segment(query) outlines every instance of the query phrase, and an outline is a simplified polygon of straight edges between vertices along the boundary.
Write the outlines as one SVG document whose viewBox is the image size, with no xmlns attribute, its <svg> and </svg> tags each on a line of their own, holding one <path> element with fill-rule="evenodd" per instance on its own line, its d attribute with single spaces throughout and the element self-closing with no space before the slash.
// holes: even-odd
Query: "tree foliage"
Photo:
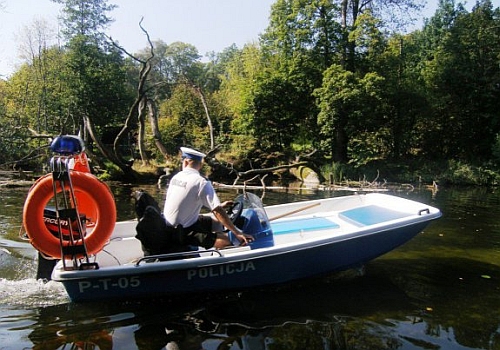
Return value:
<svg viewBox="0 0 500 350">
<path fill-rule="evenodd" d="M 452 1 L 442 1 L 435 17 L 433 17 L 425 29 L 434 45 L 430 48 L 432 54 L 425 62 L 424 76 L 426 77 L 426 85 L 433 96 L 432 101 L 434 114 L 432 119 L 437 122 L 434 137 L 445 140 L 442 151 L 446 157 L 456 156 L 465 161 L 471 161 L 483 156 L 485 160 L 491 157 L 491 149 L 500 127 L 497 103 L 500 93 L 499 81 L 500 75 L 499 57 L 500 47 L 500 13 L 498 9 L 493 10 L 490 0 L 477 3 L 470 14 L 460 6 L 455 8 Z M 443 33 L 439 37 L 435 37 L 434 33 Z M 431 147 L 428 151 L 435 156 Z M 428 142 L 435 142 L 431 137 Z"/>
<path fill-rule="evenodd" d="M 62 31 L 68 41 L 75 37 L 82 36 L 93 39 L 97 42 L 103 41 L 103 32 L 113 20 L 107 14 L 117 7 L 116 6 L 107 4 L 107 0 L 51 0 L 54 2 L 63 5 L 61 20 L 64 25 Z"/>
<path fill-rule="evenodd" d="M 31 32 L 37 39 L 25 46 L 26 62 L 11 78 L 0 85 L 4 97 L 0 103 L 0 119 L 9 124 L 9 131 L 1 131 L 7 136 L 22 138 L 26 135 L 77 132 L 88 120 L 103 141 L 111 131 L 123 128 L 125 116 L 135 109 L 133 94 L 138 82 L 142 80 L 141 93 L 151 111 L 157 104 L 160 135 L 146 125 L 148 151 L 160 164 L 168 160 L 168 155 L 176 155 L 179 146 L 190 145 L 207 152 L 216 147 L 228 159 L 252 166 L 263 163 L 258 158 L 266 157 L 274 162 L 289 162 L 303 152 L 319 151 L 315 160 L 319 165 L 332 162 L 349 163 L 359 167 L 382 161 L 391 162 L 454 159 L 458 162 L 497 164 L 500 129 L 498 102 L 500 95 L 500 10 L 493 7 L 491 0 L 479 0 L 470 11 L 453 0 L 440 0 L 435 14 L 419 29 L 406 34 L 399 29 L 421 6 L 421 2 L 413 0 L 342 0 L 276 0 L 272 7 L 268 26 L 258 41 L 239 48 L 233 45 L 203 61 L 196 48 L 188 43 L 159 41 L 132 56 L 110 44 L 103 34 L 112 19 L 108 16 L 114 7 L 103 0 L 53 0 L 63 6 L 63 26 L 67 41 L 64 46 L 51 46 L 41 24 Z M 3 154 L 12 149 L 12 158 L 5 157 L 4 163 L 27 156 L 9 144 L 1 145 Z M 146 60 L 149 64 L 147 80 L 139 79 Z M 167 151 L 159 152 L 153 148 L 160 137 Z M 30 142 L 30 150 L 40 146 L 40 140 Z"/>
</svg>

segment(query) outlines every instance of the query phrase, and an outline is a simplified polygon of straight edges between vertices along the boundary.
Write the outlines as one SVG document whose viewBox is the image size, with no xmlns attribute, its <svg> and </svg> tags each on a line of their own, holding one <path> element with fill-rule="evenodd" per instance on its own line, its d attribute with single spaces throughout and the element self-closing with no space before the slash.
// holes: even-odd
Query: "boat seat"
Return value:
<svg viewBox="0 0 500 350">
<path fill-rule="evenodd" d="M 370 205 L 362 207 L 356 208 L 340 212 L 338 217 L 359 227 L 362 226 L 366 226 L 394 220 L 406 217 L 411 215 L 410 213 L 393 210 L 390 210 L 386 208 L 380 207 L 376 205 Z"/>
<path fill-rule="evenodd" d="M 302 218 L 287 220 L 286 221 L 272 222 L 271 225 L 272 231 L 274 235 L 285 234 L 307 231 L 313 231 L 331 229 L 335 229 L 340 227 L 339 225 L 326 217 L 305 217 L 307 218 Z"/>
</svg>

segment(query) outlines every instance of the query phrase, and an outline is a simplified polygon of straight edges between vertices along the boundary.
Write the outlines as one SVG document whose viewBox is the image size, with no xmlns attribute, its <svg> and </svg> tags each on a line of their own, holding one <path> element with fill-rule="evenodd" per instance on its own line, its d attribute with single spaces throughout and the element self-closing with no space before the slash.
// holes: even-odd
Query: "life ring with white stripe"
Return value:
<svg viewBox="0 0 500 350">
<path fill-rule="evenodd" d="M 71 171 L 70 175 L 76 199 L 78 212 L 84 214 L 89 223 L 87 224 L 84 238 L 87 254 L 97 254 L 109 240 L 116 224 L 116 206 L 113 195 L 108 186 L 90 173 L 75 171 Z M 36 181 L 29 192 L 23 208 L 23 223 L 30 242 L 37 250 L 55 259 L 62 259 L 60 239 L 49 230 L 44 221 L 44 211 L 54 197 L 53 186 L 53 174 L 47 174 Z M 61 184 L 57 183 L 56 188 L 58 194 L 62 192 Z M 69 245 L 69 240 L 63 237 L 63 245 Z M 76 244 L 82 244 L 81 239 L 77 239 Z M 65 185 L 64 191 L 69 190 L 69 186 Z"/>
</svg>

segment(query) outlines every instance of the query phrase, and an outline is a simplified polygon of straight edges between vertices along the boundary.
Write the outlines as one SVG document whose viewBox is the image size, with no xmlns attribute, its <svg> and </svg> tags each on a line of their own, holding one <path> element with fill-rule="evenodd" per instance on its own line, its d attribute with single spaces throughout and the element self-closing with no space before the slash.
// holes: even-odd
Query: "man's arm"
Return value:
<svg viewBox="0 0 500 350">
<path fill-rule="evenodd" d="M 247 243 L 253 239 L 250 235 L 245 235 L 242 231 L 235 226 L 222 206 L 218 206 L 212 210 L 212 212 L 218 221 L 228 229 L 233 232 L 238 239 L 242 245 L 249 244 Z"/>
</svg>

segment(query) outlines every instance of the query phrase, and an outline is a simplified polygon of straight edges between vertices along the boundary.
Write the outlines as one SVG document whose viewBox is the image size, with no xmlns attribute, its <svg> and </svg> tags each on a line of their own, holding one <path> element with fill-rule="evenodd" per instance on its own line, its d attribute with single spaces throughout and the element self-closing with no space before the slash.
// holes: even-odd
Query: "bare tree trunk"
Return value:
<svg viewBox="0 0 500 350">
<path fill-rule="evenodd" d="M 120 168 L 123 172 L 126 177 L 136 178 L 135 173 L 131 167 L 123 162 L 119 158 L 115 157 L 114 153 L 105 145 L 101 141 L 97 134 L 95 129 L 90 119 L 87 115 L 83 115 L 85 127 L 96 146 L 102 154 Z"/>
<path fill-rule="evenodd" d="M 198 86 L 193 85 L 194 88 L 200 96 L 200 98 L 204 107 L 210 134 L 210 149 L 214 149 L 215 145 L 214 136 L 213 126 L 211 120 L 208 108 L 207 102 L 203 93 L 200 87 Z"/>
<path fill-rule="evenodd" d="M 347 50 L 348 34 L 347 22 L 348 6 L 348 0 L 342 0 L 341 5 L 341 20 L 342 36 L 343 44 L 341 49 L 342 51 L 342 65 L 344 69 L 346 69 L 348 58 Z"/>
<path fill-rule="evenodd" d="M 119 151 L 119 146 L 121 141 L 130 131 L 134 129 L 138 121 L 141 108 L 141 102 L 145 95 L 144 86 L 146 82 L 151 66 L 149 62 L 145 62 L 141 70 L 140 75 L 140 79 L 139 84 L 137 90 L 137 95 L 135 100 L 131 108 L 130 108 L 124 125 L 116 137 L 114 141 L 114 145 L 113 149 L 116 158 L 121 158 Z"/>
<path fill-rule="evenodd" d="M 143 166 L 149 165 L 149 159 L 145 150 L 146 149 L 145 144 L 145 116 L 147 105 L 147 97 L 143 96 L 139 103 L 138 110 L 138 119 L 139 123 L 138 134 L 138 141 L 139 151 L 141 159 Z"/>
<path fill-rule="evenodd" d="M 184 76 L 185 81 L 186 79 L 186 84 L 192 88 L 200 97 L 201 102 L 202 102 L 207 120 L 207 124 L 209 128 L 210 138 L 210 149 L 214 149 L 215 148 L 215 144 L 213 127 L 209 111 L 207 102 L 204 94 L 201 88 L 198 86 L 192 81 L 187 77 Z"/>
<path fill-rule="evenodd" d="M 155 103 L 151 99 L 147 99 L 148 114 L 152 131 L 155 144 L 165 158 L 169 155 L 166 148 L 162 142 L 158 124 L 158 111 Z"/>
</svg>

